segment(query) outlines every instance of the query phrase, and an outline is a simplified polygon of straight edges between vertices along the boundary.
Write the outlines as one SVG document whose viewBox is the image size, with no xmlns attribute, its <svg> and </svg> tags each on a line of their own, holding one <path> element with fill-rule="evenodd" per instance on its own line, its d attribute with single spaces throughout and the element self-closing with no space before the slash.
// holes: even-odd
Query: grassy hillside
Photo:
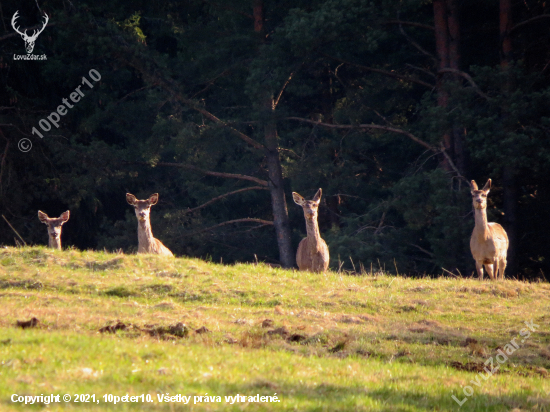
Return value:
<svg viewBox="0 0 550 412">
<path fill-rule="evenodd" d="M 333 272 L 323 275 L 275 269 L 262 265 L 225 266 L 192 259 L 54 250 L 37 247 L 0 249 L 0 410 L 43 410 L 44 404 L 27 405 L 11 402 L 12 395 L 34 395 L 95 394 L 95 402 L 49 404 L 49 410 L 127 411 L 132 410 L 174 411 L 181 410 L 418 411 L 491 411 L 550 410 L 550 284 L 511 281 L 495 282 L 466 279 L 408 279 L 372 273 L 355 276 Z M 151 396 L 153 402 L 108 403 L 103 398 L 109 395 Z M 178 395 L 191 396 L 188 404 L 158 401 L 159 395 Z M 482 370 L 490 357 L 498 370 L 491 376 Z M 498 350 L 511 352 L 501 365 L 497 361 Z M 258 402 L 261 396 L 276 396 L 279 402 Z M 34 326 L 16 323 L 34 318 L 38 321 Z M 247 402 L 225 396 L 247 395 Z M 460 407 L 450 396 L 466 401 Z M 514 338 L 520 349 L 509 345 Z M 533 321 L 530 332 L 524 322 Z"/>
</svg>

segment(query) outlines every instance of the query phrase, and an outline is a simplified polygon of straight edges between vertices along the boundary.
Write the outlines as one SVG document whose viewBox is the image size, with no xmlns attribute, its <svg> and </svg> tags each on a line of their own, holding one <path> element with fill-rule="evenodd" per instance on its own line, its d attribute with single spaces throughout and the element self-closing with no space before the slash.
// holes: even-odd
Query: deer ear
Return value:
<svg viewBox="0 0 550 412">
<path fill-rule="evenodd" d="M 129 193 L 126 194 L 126 199 L 129 204 L 133 206 L 136 204 L 137 200 L 135 196 Z"/>
<path fill-rule="evenodd" d="M 478 187 L 475 181 L 473 179 L 471 182 L 471 186 L 472 190 L 478 190 Z"/>
<path fill-rule="evenodd" d="M 66 223 L 69 220 L 70 216 L 70 211 L 68 210 L 64 212 L 63 212 L 60 217 L 62 220 L 62 224 Z"/>
<path fill-rule="evenodd" d="M 312 200 L 319 204 L 320 202 L 320 201 L 322 194 L 322 190 L 320 187 Z"/>
<path fill-rule="evenodd" d="M 48 222 L 49 217 L 43 212 L 39 210 L 38 213 L 38 217 L 41 222 L 45 224 L 49 223 Z"/>
<path fill-rule="evenodd" d="M 491 188 L 491 179 L 488 179 L 487 183 L 485 185 L 482 190 L 488 192 Z"/>
<path fill-rule="evenodd" d="M 154 205 L 157 204 L 159 197 L 158 193 L 155 193 L 149 197 L 148 201 L 150 205 Z"/>
<path fill-rule="evenodd" d="M 305 199 L 302 196 L 295 192 L 292 192 L 293 199 L 295 203 L 301 206 L 305 203 Z"/>
</svg>

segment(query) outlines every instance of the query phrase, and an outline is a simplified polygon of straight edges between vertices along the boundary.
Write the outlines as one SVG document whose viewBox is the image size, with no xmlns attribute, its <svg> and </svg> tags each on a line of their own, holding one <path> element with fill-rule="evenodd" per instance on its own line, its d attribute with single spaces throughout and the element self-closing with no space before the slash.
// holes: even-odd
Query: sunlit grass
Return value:
<svg viewBox="0 0 550 412">
<path fill-rule="evenodd" d="M 37 247 L 0 249 L 0 410 L 42 409 L 10 402 L 12 393 L 27 395 L 89 393 L 101 398 L 100 404 L 51 404 L 50 409 L 75 407 L 81 410 L 171 410 L 182 406 L 157 402 L 157 393 L 221 396 L 222 402 L 193 404 L 191 410 L 267 410 L 311 410 L 422 411 L 459 409 L 451 395 L 464 398 L 463 387 L 478 375 L 473 371 L 519 334 L 528 320 L 540 325 L 494 376 L 478 385 L 460 410 L 550 410 L 550 381 L 547 370 L 550 366 L 550 284 L 511 281 L 495 282 L 466 279 L 412 279 L 388 276 L 379 272 L 354 276 L 341 273 L 314 274 L 246 264 L 226 266 L 190 259 L 70 250 L 60 251 Z M 276 391 L 279 403 L 226 404 L 223 397 L 237 395 L 273 395 Z M 126 395 L 151 394 L 155 402 L 145 405 L 138 403 L 105 404 L 103 394 Z M 185 324 L 189 333 L 183 338 L 162 332 L 179 323 Z M 23 330 L 14 326 L 16 322 L 33 318 L 40 320 L 37 327 Z M 112 334 L 98 331 L 119 321 L 127 327 Z"/>
</svg>

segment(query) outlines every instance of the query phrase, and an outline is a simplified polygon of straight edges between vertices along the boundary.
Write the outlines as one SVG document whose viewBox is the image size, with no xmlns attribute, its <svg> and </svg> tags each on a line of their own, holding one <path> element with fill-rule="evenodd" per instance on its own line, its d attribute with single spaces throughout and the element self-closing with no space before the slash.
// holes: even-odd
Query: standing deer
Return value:
<svg viewBox="0 0 550 412">
<path fill-rule="evenodd" d="M 20 34 L 25 43 L 25 47 L 28 54 L 31 54 L 34 48 L 36 40 L 38 36 L 45 28 L 49 20 L 48 14 L 44 13 L 45 20 L 41 29 L 39 30 L 34 30 L 33 35 L 31 36 L 27 35 L 27 29 L 23 32 L 20 31 L 18 27 L 16 27 L 16 21 L 18 17 L 18 10 L 13 15 L 11 23 L 14 30 L 19 34 Z"/>
<path fill-rule="evenodd" d="M 139 200 L 133 195 L 127 192 L 126 197 L 127 202 L 135 208 L 135 213 L 138 220 L 138 253 L 146 253 L 157 254 L 167 256 L 173 256 L 172 252 L 160 241 L 153 237 L 150 221 L 150 208 L 158 202 L 159 195 L 156 193 L 152 195 L 146 200 Z"/>
<path fill-rule="evenodd" d="M 490 178 L 480 191 L 475 181 L 471 181 L 473 204 L 475 215 L 475 226 L 471 237 L 470 244 L 471 251 L 475 262 L 477 272 L 480 280 L 483 280 L 483 264 L 491 279 L 499 280 L 499 272 L 501 279 L 504 279 L 504 273 L 507 262 L 506 258 L 509 241 L 506 232 L 500 224 L 493 222 L 488 223 L 486 210 L 487 206 L 487 196 L 491 187 L 491 180 Z"/>
<path fill-rule="evenodd" d="M 296 258 L 297 264 L 301 271 L 323 272 L 327 270 L 329 263 L 329 250 L 327 245 L 320 235 L 317 218 L 318 218 L 318 208 L 323 190 L 319 189 L 312 200 L 306 201 L 302 196 L 295 192 L 292 193 L 294 201 L 303 208 L 306 223 L 307 237 L 302 240 L 298 247 Z"/>
<path fill-rule="evenodd" d="M 70 212 L 68 210 L 64 212 L 57 218 L 51 218 L 43 212 L 39 210 L 38 213 L 38 217 L 41 222 L 47 225 L 48 229 L 48 234 L 49 238 L 48 247 L 61 250 L 61 239 L 62 225 L 68 221 L 70 216 Z"/>
</svg>

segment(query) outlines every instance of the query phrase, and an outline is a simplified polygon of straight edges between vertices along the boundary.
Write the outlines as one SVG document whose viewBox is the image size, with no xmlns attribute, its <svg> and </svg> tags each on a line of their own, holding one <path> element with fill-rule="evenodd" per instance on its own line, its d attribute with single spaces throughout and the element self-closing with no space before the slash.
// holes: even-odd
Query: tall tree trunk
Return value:
<svg viewBox="0 0 550 412">
<path fill-rule="evenodd" d="M 295 257 L 291 242 L 291 233 L 287 207 L 283 183 L 283 177 L 279 153 L 276 124 L 274 120 L 270 120 L 265 127 L 265 140 L 266 152 L 269 180 L 269 186 L 271 194 L 274 223 L 277 239 L 281 263 L 283 267 L 289 268 L 294 266 L 295 262 Z"/>
<path fill-rule="evenodd" d="M 448 19 L 449 39 L 449 66 L 453 69 L 460 70 L 460 56 L 461 58 L 460 49 L 460 20 L 458 3 L 456 2 L 459 0 L 447 0 Z"/>
<path fill-rule="evenodd" d="M 460 42 L 461 38 L 460 31 L 460 11 L 458 5 L 458 0 L 447 0 L 448 10 L 449 45 L 449 67 L 456 70 L 461 70 L 461 63 Z M 467 158 L 466 158 L 463 128 L 462 126 L 454 124 L 452 130 L 452 134 L 451 139 L 453 144 L 452 149 L 456 166 L 462 175 L 467 175 Z M 456 74 L 452 78 L 457 81 L 461 81 Z"/>
<path fill-rule="evenodd" d="M 513 166 L 506 162 L 503 168 L 503 195 L 504 223 L 509 239 L 509 246 L 507 258 L 508 262 L 508 274 L 515 277 L 518 270 L 517 250 L 518 250 L 517 240 L 518 226 L 517 217 L 518 189 L 517 172 Z M 511 0 L 500 0 L 500 17 L 501 65 L 501 70 L 505 71 L 509 70 L 512 54 L 512 44 L 510 36 L 510 29 L 512 26 L 512 5 Z M 507 81 L 503 83 L 503 94 L 509 94 L 513 87 L 511 76 L 508 76 Z M 502 116 L 504 123 L 508 115 L 508 107 L 502 107 Z M 505 133 L 509 131 L 505 128 Z"/>
<path fill-rule="evenodd" d="M 438 62 L 438 70 L 449 68 L 460 70 L 460 17 L 458 4 L 458 0 L 434 0 L 433 4 L 434 12 L 435 39 Z M 445 132 L 442 138 L 442 143 L 450 157 L 453 159 L 461 174 L 465 174 L 466 164 L 466 160 L 463 134 L 459 125 L 454 125 L 451 129 Z M 445 82 L 454 80 L 459 81 L 457 75 L 446 73 L 439 73 L 437 78 L 438 100 L 438 106 L 445 108 L 447 107 L 449 97 L 444 88 Z M 448 171 L 453 170 L 446 158 L 443 158 L 441 164 L 444 169 Z"/>
<path fill-rule="evenodd" d="M 511 17 L 512 7 L 511 0 L 500 0 L 500 30 L 501 52 L 501 68 L 506 69 L 509 65 L 511 57 L 512 47 L 510 35 L 510 30 L 512 23 Z"/>
<path fill-rule="evenodd" d="M 295 257 L 292 246 L 290 225 L 284 189 L 284 184 L 282 170 L 279 153 L 277 127 L 273 114 L 274 114 L 273 95 L 267 91 L 264 96 L 259 96 L 263 103 L 262 106 L 266 113 L 267 122 L 264 127 L 264 134 L 269 181 L 269 185 L 271 196 L 274 223 L 279 251 L 281 265 L 286 268 L 294 267 L 295 263 Z M 264 17 L 264 6 L 262 0 L 253 0 L 254 31 L 261 37 L 261 41 L 265 40 Z"/>
<path fill-rule="evenodd" d="M 253 0 L 253 7 L 254 29 L 255 32 L 261 35 L 265 35 L 264 26 L 264 9 L 263 0 Z"/>
<path fill-rule="evenodd" d="M 434 12 L 435 39 L 438 62 L 438 71 L 449 67 L 449 32 L 447 6 L 445 0 L 434 0 L 433 4 Z M 443 73 L 438 73 L 437 78 L 437 101 L 439 107 L 446 108 L 448 104 L 448 94 L 444 89 L 444 85 L 447 75 Z M 443 145 L 448 154 L 452 156 L 453 149 L 451 131 L 446 131 L 442 138 Z M 442 157 L 442 164 L 443 169 L 450 172 L 452 168 L 446 158 Z"/>
</svg>

